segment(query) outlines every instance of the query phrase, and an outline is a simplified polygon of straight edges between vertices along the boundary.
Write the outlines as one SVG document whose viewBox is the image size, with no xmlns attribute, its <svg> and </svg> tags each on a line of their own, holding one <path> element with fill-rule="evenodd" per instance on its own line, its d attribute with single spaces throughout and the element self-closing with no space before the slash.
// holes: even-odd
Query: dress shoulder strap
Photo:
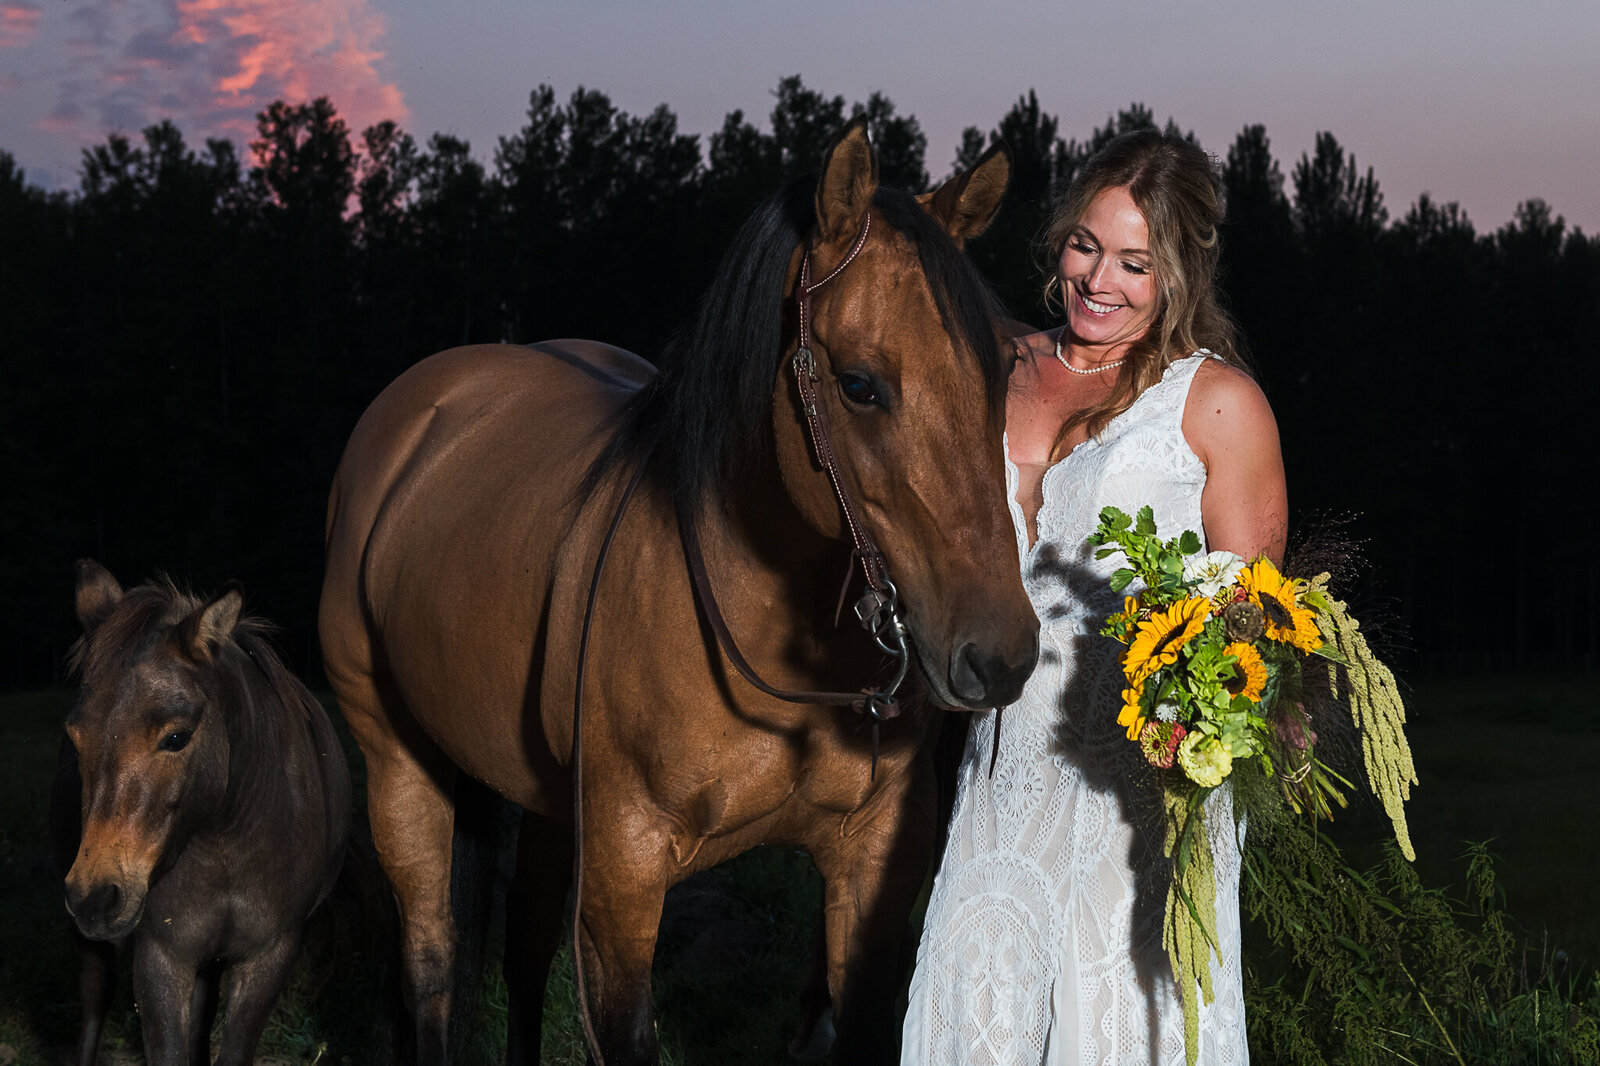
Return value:
<svg viewBox="0 0 1600 1066">
<path fill-rule="evenodd" d="M 1190 356 L 1177 359 L 1168 367 L 1160 381 L 1150 387 L 1141 399 L 1141 404 L 1146 410 L 1146 417 L 1158 421 L 1180 422 L 1194 377 L 1202 363 L 1208 358 L 1219 358 L 1208 350 L 1202 348 Z"/>
</svg>

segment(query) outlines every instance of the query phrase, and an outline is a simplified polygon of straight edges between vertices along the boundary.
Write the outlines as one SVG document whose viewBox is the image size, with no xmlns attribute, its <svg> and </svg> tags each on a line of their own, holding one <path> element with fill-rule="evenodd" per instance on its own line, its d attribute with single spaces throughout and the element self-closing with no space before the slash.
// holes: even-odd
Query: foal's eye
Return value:
<svg viewBox="0 0 1600 1066">
<path fill-rule="evenodd" d="M 173 730 L 161 738 L 158 746 L 161 751 L 178 752 L 188 745 L 192 737 L 191 730 Z"/>
<path fill-rule="evenodd" d="M 864 375 L 855 373 L 846 373 L 839 376 L 839 385 L 841 392 L 847 401 L 859 407 L 876 406 L 882 407 L 887 406 L 874 380 Z"/>
</svg>

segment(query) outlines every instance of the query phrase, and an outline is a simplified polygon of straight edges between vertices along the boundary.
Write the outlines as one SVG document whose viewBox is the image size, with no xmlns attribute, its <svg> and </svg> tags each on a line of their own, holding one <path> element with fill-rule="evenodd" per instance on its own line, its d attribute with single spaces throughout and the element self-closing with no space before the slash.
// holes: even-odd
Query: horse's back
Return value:
<svg viewBox="0 0 1600 1066">
<path fill-rule="evenodd" d="M 418 362 L 389 385 L 368 408 L 353 433 L 336 476 L 334 507 L 342 495 L 365 485 L 390 487 L 403 476 L 406 464 L 433 451 L 458 453 L 463 446 L 472 450 L 473 459 L 494 459 L 497 447 L 506 462 L 558 459 L 565 438 L 568 450 L 580 450 L 595 439 L 594 428 L 614 415 L 620 403 L 650 381 L 655 371 L 645 360 L 621 349 L 591 341 L 559 340 L 531 346 L 479 345 L 451 349 Z M 510 452 L 519 442 L 538 445 L 536 454 Z"/>
<path fill-rule="evenodd" d="M 474 706 L 479 728 L 504 728 L 505 777 L 486 767 L 480 775 L 504 791 L 512 786 L 516 752 L 528 750 L 522 720 L 551 588 L 580 538 L 573 532 L 586 498 L 585 477 L 615 428 L 625 406 L 655 375 L 651 365 L 633 354 L 598 342 L 563 340 L 526 347 L 487 345 L 453 349 L 423 360 L 391 383 L 362 417 L 341 460 L 329 505 L 327 555 L 320 622 L 325 662 L 342 704 L 355 702 L 379 672 L 447 752 L 458 755 L 450 736 L 459 721 L 443 722 L 442 705 Z M 392 714 L 395 707 L 368 700 L 373 713 Z"/>
</svg>

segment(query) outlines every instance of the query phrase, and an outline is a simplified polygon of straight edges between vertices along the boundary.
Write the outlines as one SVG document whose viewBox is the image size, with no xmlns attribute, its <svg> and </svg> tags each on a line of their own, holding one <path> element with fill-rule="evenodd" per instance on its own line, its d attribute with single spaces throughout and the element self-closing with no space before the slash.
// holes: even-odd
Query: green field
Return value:
<svg viewBox="0 0 1600 1066">
<path fill-rule="evenodd" d="M 1421 881 L 1445 901 L 1465 897 L 1463 852 L 1469 842 L 1489 840 L 1520 968 L 1495 1024 L 1513 1024 L 1513 1013 L 1556 991 L 1568 1026 L 1594 1026 L 1594 963 L 1600 959 L 1600 917 L 1593 906 L 1600 845 L 1590 828 L 1600 817 L 1600 677 L 1574 676 L 1427 677 L 1414 683 L 1409 731 L 1421 780 L 1408 809 Z M 787 849 L 762 849 L 681 886 L 669 899 L 656 966 L 657 1007 L 665 1062 L 780 1062 L 799 1013 L 796 998 L 820 895 L 807 858 Z M 77 1009 L 68 925 L 46 847 L 46 808 L 62 719 L 70 703 L 70 692 L 0 696 L 0 966 L 0 1066 L 63 1062 L 75 1032 Z M 357 863 L 315 927 L 307 955 L 263 1042 L 263 1061 L 380 1064 L 394 1055 L 395 986 L 391 918 L 384 887 L 369 860 Z M 1330 830 L 1352 865 L 1362 869 L 1379 863 L 1388 827 L 1380 812 L 1359 803 Z M 564 969 L 552 981 L 544 1060 L 580 1064 L 584 1057 L 572 1010 L 569 972 Z M 108 1027 L 103 1062 L 139 1063 L 137 1022 L 125 984 Z M 503 1031 L 503 989 L 488 979 L 470 1060 L 494 1063 Z M 1476 1061 L 1464 1047 L 1457 1058 L 1441 1040 L 1435 1062 Z M 1583 1061 L 1545 1054 L 1538 1044 L 1523 1062 Z M 1264 957 L 1271 949 L 1258 928 L 1246 937 Z M 1280 973 L 1284 963 L 1262 957 L 1260 969 Z M 1275 1061 L 1270 1051 L 1255 1049 L 1257 1061 Z"/>
<path fill-rule="evenodd" d="M 1600 676 L 1575 674 L 1567 677 L 1519 676 L 1434 677 L 1418 682 L 1408 701 L 1408 730 L 1421 780 L 1406 809 L 1416 844 L 1418 869 L 1425 883 L 1443 887 L 1459 881 L 1462 846 L 1469 841 L 1490 841 L 1509 912 L 1527 939 L 1591 964 L 1600 962 L 1600 913 L 1596 913 L 1594 880 L 1600 875 L 1600 774 Z M 1386 823 L 1379 812 L 1363 809 L 1332 833 L 1358 867 L 1373 855 L 1372 841 L 1381 838 Z"/>
</svg>

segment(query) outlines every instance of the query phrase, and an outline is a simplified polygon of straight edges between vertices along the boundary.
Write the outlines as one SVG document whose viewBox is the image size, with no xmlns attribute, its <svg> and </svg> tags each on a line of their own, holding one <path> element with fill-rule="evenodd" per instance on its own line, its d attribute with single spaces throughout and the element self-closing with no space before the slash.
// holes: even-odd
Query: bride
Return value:
<svg viewBox="0 0 1600 1066">
<path fill-rule="evenodd" d="M 1130 513 L 1149 503 L 1165 536 L 1193 528 L 1211 549 L 1281 560 L 1286 532 L 1286 489 L 1275 421 L 1259 386 L 1240 368 L 1231 322 L 1217 304 L 1216 279 L 1222 199 L 1218 170 L 1201 148 L 1149 129 L 1119 136 L 1086 164 L 1054 213 L 1044 238 L 1055 265 L 1046 292 L 1066 313 L 1062 327 L 1020 338 L 1007 407 L 1007 477 L 1026 587 L 1042 624 L 1040 664 L 1017 704 L 976 717 L 968 736 L 948 840 L 930 898 L 904 1025 L 903 1064 L 1182 1064 L 1185 1056 L 1183 1013 L 1160 937 L 1168 871 L 1155 789 L 1143 758 L 1116 722 L 1121 684 L 1116 642 L 1096 635 L 1101 619 L 1122 605 L 1106 584 L 1116 560 L 1095 560 L 1086 540 L 1108 504 Z M 1220 960 L 1212 960 L 1215 1000 L 1201 1009 L 1199 1059 L 1204 1065 L 1247 1062 L 1240 962 L 1237 831 L 1224 788 L 1210 800 Z"/>
</svg>

